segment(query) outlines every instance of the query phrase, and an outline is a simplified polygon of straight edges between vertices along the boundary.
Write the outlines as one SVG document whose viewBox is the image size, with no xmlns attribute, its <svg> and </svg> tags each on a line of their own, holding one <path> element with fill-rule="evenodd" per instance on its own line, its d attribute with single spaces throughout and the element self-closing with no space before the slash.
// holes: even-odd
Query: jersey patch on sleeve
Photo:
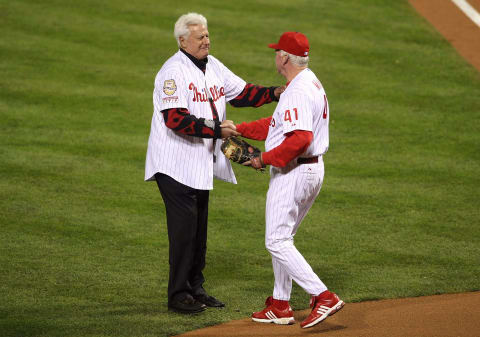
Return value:
<svg viewBox="0 0 480 337">
<path fill-rule="evenodd" d="M 165 80 L 163 88 L 163 92 L 167 95 L 169 96 L 173 95 L 176 91 L 177 87 L 175 81 L 176 80 L 171 79 L 169 80 Z"/>
<path fill-rule="evenodd" d="M 169 96 L 171 97 L 166 97 L 162 98 L 162 102 L 165 104 L 172 103 L 178 103 L 179 99 L 178 100 L 178 96 Z"/>
</svg>

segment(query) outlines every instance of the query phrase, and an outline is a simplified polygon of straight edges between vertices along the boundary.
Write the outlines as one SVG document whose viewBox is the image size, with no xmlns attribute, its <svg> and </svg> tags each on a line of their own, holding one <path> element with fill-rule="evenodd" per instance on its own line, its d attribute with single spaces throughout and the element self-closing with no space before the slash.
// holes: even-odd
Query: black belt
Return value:
<svg viewBox="0 0 480 337">
<path fill-rule="evenodd" d="M 305 164 L 318 163 L 318 156 L 314 156 L 316 157 L 306 158 L 298 158 L 297 161 L 298 164 Z"/>
</svg>

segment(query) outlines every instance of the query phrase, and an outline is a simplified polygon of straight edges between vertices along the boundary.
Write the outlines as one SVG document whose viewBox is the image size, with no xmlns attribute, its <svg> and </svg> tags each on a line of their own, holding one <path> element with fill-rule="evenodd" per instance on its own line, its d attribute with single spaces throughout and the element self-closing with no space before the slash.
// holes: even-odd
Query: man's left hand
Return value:
<svg viewBox="0 0 480 337">
<path fill-rule="evenodd" d="M 278 87 L 274 90 L 274 94 L 277 99 L 279 99 L 281 94 L 285 91 L 286 87 L 285 85 Z"/>
<path fill-rule="evenodd" d="M 263 170 L 266 166 L 263 162 L 262 158 L 262 154 L 261 154 L 257 157 L 255 157 L 248 161 L 242 164 L 242 165 L 246 166 L 250 166 L 258 170 Z"/>
</svg>

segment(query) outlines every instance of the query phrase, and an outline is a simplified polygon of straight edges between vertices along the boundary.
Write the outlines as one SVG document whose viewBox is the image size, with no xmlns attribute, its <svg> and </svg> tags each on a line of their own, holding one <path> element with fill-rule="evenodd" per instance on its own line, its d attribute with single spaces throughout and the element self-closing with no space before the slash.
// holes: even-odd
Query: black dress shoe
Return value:
<svg viewBox="0 0 480 337">
<path fill-rule="evenodd" d="M 207 294 L 197 294 L 199 295 L 194 295 L 195 300 L 209 307 L 216 307 L 218 308 L 225 307 L 225 304 L 220 301 L 214 297 Z"/>
<path fill-rule="evenodd" d="M 186 314 L 192 314 L 201 312 L 206 309 L 206 305 L 196 300 L 190 295 L 186 295 L 183 299 L 175 299 L 171 301 L 168 305 L 168 309 L 175 312 Z"/>
</svg>

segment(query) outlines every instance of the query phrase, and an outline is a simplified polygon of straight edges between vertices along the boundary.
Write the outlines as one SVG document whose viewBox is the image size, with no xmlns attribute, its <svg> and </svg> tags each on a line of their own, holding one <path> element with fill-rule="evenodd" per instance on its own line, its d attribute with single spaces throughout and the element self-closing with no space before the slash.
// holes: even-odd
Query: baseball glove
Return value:
<svg viewBox="0 0 480 337">
<path fill-rule="evenodd" d="M 244 140 L 238 137 L 229 137 L 224 140 L 220 148 L 227 158 L 234 162 L 241 164 L 254 159 L 261 155 L 261 151 L 256 147 L 248 143 Z"/>
</svg>

